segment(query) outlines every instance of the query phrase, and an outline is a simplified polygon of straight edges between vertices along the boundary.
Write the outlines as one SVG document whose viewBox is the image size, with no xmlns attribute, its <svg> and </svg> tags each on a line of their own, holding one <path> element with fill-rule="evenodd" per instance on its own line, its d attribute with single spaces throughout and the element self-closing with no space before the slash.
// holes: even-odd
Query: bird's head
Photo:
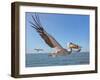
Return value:
<svg viewBox="0 0 100 80">
<path fill-rule="evenodd" d="M 68 42 L 68 46 L 67 44 L 68 48 L 77 50 L 77 52 L 80 52 L 81 48 L 80 46 L 71 42 L 69 44 Z"/>
</svg>

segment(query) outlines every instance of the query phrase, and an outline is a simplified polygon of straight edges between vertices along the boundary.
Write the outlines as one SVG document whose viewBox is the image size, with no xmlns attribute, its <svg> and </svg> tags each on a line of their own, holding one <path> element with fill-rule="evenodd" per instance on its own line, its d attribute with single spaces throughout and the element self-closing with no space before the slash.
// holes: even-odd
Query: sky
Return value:
<svg viewBox="0 0 100 80">
<path fill-rule="evenodd" d="M 58 41 L 61 45 L 62 46 L 65 48 L 67 47 L 67 43 L 72 42 L 77 44 L 81 46 L 82 47 L 82 51 L 85 52 L 89 51 L 89 15 L 83 15 L 67 14 L 59 14 L 43 13 L 36 13 L 38 14 L 42 25 L 44 29 Z M 25 40 L 25 45 L 26 53 L 35 53 L 37 52 L 33 49 L 37 48 L 44 49 L 43 53 L 44 52 L 47 52 L 48 53 L 52 51 L 52 50 L 44 41 L 36 31 L 33 27 L 32 29 L 30 22 L 29 24 L 29 21 L 33 22 L 32 15 L 34 16 L 34 13 L 32 12 L 26 12 L 25 15 L 26 16 L 25 21 L 26 28 L 25 35 L 26 33 Z"/>
</svg>

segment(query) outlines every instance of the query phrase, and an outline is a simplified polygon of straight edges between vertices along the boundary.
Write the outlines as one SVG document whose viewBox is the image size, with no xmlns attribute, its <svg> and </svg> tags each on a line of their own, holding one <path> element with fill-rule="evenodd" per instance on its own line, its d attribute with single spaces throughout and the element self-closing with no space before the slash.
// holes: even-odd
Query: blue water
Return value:
<svg viewBox="0 0 100 80">
<path fill-rule="evenodd" d="M 25 61 L 26 65 L 24 66 L 29 67 L 35 67 L 50 66 L 55 66 L 68 65 L 72 65 L 85 64 L 89 64 L 89 52 L 81 52 L 79 53 L 73 53 L 69 55 L 65 56 L 61 56 L 53 57 L 47 55 L 49 54 L 45 53 L 41 53 L 33 54 L 35 53 L 27 54 L 26 55 L 26 63 Z"/>
</svg>

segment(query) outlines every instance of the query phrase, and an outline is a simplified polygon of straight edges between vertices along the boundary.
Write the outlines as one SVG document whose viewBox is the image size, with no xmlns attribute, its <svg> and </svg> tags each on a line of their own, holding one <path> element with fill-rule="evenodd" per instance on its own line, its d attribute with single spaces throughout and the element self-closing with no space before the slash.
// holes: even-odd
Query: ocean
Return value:
<svg viewBox="0 0 100 80">
<path fill-rule="evenodd" d="M 78 53 L 73 53 L 69 55 L 63 56 L 51 57 L 53 56 L 47 56 L 50 54 L 46 53 L 26 53 L 25 61 L 26 65 L 24 66 L 29 67 L 36 67 L 51 66 L 55 66 L 70 65 L 78 65 L 85 64 L 89 64 L 89 52 L 82 52 Z"/>
</svg>

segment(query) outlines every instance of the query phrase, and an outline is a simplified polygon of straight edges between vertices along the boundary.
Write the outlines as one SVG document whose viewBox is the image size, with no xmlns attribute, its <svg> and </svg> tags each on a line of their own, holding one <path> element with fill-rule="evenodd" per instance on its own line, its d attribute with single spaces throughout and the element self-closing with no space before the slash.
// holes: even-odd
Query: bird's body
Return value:
<svg viewBox="0 0 100 80">
<path fill-rule="evenodd" d="M 50 54 L 50 55 L 56 57 L 54 56 L 63 55 L 67 55 L 71 53 L 73 48 L 77 49 L 81 48 L 79 46 L 71 43 L 68 45 L 68 47 L 70 50 L 67 49 L 67 48 L 63 48 L 57 41 L 54 37 L 47 32 L 46 31 L 42 26 L 40 22 L 40 21 L 39 17 L 36 13 L 34 17 L 33 15 L 32 17 L 34 21 L 35 22 L 29 22 L 33 25 L 31 25 L 39 34 L 44 41 L 49 47 L 54 48 L 54 49 Z"/>
</svg>

